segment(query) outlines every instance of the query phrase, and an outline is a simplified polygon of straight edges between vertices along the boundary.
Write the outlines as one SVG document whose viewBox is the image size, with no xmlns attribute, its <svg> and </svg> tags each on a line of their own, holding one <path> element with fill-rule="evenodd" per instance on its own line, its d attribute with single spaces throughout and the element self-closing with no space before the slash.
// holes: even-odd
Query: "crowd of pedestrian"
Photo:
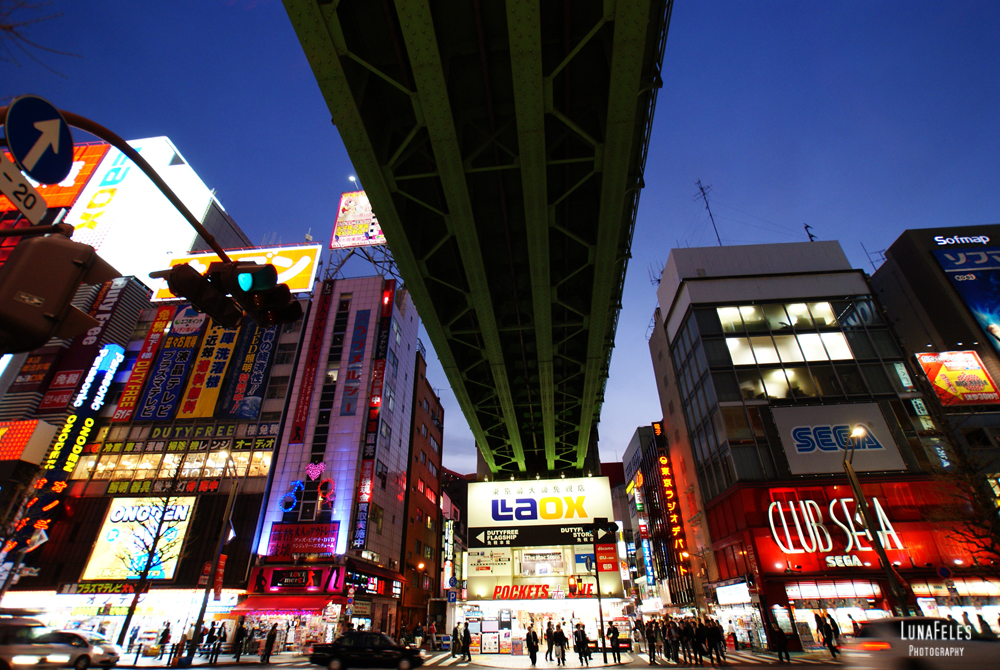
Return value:
<svg viewBox="0 0 1000 670">
<path fill-rule="evenodd" d="M 711 665 L 723 665 L 726 661 L 726 633 L 718 621 L 708 618 L 687 617 L 683 618 L 666 617 L 658 620 L 640 621 L 635 624 L 634 635 L 637 645 L 644 645 L 651 664 L 658 664 L 657 661 L 689 665 L 704 666 L 706 658 Z"/>
</svg>

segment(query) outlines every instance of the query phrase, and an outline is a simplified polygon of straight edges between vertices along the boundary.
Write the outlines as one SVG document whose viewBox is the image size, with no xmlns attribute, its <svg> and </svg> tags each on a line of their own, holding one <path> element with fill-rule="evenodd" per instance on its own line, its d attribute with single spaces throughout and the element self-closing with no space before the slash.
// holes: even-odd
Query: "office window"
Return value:
<svg viewBox="0 0 1000 670">
<path fill-rule="evenodd" d="M 419 455 L 419 460 L 421 464 L 426 464 L 427 460 L 426 455 L 426 453 L 420 450 Z"/>
<path fill-rule="evenodd" d="M 392 375 L 395 378 L 398 374 L 398 358 L 394 352 L 390 349 L 388 353 L 388 360 Z"/>
<path fill-rule="evenodd" d="M 238 476 L 242 477 L 246 476 L 249 466 L 251 458 L 251 453 L 246 451 L 238 451 L 231 454 L 232 461 Z"/>
<path fill-rule="evenodd" d="M 380 483 L 380 488 L 384 490 L 386 489 L 387 475 L 387 466 L 380 460 L 376 461 L 375 475 Z"/>
<path fill-rule="evenodd" d="M 275 365 L 290 364 L 294 362 L 295 353 L 297 345 L 294 341 L 287 343 L 279 343 L 276 350 L 274 363 Z"/>
<path fill-rule="evenodd" d="M 394 407 L 394 397 L 395 393 L 391 385 L 386 384 L 384 387 L 384 391 L 383 400 L 382 406 L 389 411 L 393 411 Z"/>
<path fill-rule="evenodd" d="M 435 452 L 436 453 L 440 454 L 440 446 L 439 444 L 433 435 L 430 435 L 429 438 L 430 443 Z"/>
<path fill-rule="evenodd" d="M 286 397 L 288 388 L 289 380 L 289 376 L 277 376 L 271 378 L 266 392 L 265 399 L 278 399 Z"/>
<path fill-rule="evenodd" d="M 396 344 L 399 344 L 401 341 L 401 328 L 398 323 L 396 319 L 392 319 L 392 330 L 394 334 Z"/>
<path fill-rule="evenodd" d="M 424 555 L 425 559 L 429 559 L 433 558 L 433 547 L 429 545 L 425 545 L 424 550 Z"/>
<path fill-rule="evenodd" d="M 744 337 L 738 338 L 726 338 L 726 344 L 729 350 L 730 356 L 734 365 L 752 365 L 756 362 L 754 358 L 749 339 Z"/>
<path fill-rule="evenodd" d="M 436 493 L 429 487 L 425 489 L 425 494 L 427 498 L 432 504 L 436 504 L 437 498 Z"/>
<path fill-rule="evenodd" d="M 425 492 L 425 484 L 422 479 L 418 479 L 417 482 L 417 491 L 421 493 Z"/>
<path fill-rule="evenodd" d="M 131 480 L 134 472 L 138 464 L 139 454 L 126 454 L 121 457 L 115 469 L 112 479 L 117 480 Z"/>
<path fill-rule="evenodd" d="M 374 532 L 380 535 L 382 534 L 383 519 L 384 513 L 382 508 L 377 505 L 373 504 L 370 518 L 370 522 Z"/>
<path fill-rule="evenodd" d="M 93 455 L 88 455 L 80 457 L 74 470 L 69 479 L 78 480 L 89 480 L 96 466 L 97 460 L 97 456 Z"/>
<path fill-rule="evenodd" d="M 175 453 L 167 453 L 163 455 L 160 469 L 157 476 L 158 479 L 174 479 L 176 475 L 183 455 Z"/>
<path fill-rule="evenodd" d="M 181 470 L 180 477 L 191 479 L 200 478 L 208 454 L 200 453 L 190 453 L 185 456 Z"/>
</svg>

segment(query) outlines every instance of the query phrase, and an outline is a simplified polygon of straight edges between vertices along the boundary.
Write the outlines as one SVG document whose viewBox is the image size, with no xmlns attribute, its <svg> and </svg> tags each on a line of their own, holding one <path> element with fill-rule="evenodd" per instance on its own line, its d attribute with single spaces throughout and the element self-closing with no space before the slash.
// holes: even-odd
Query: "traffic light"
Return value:
<svg viewBox="0 0 1000 670">
<path fill-rule="evenodd" d="M 212 281 L 232 297 L 258 326 L 266 327 L 281 323 L 293 322 L 302 317 L 302 310 L 298 301 L 294 300 L 287 285 L 277 283 L 277 271 L 273 265 L 261 265 L 245 262 L 217 262 L 211 264 L 208 274 Z"/>
<path fill-rule="evenodd" d="M 31 351 L 45 345 L 53 337 L 64 339 L 71 338 L 99 325 L 96 319 L 71 304 L 80 284 L 100 284 L 122 275 L 98 256 L 93 247 L 73 241 L 61 234 L 47 236 L 22 239 L 0 269 L 0 350 L 4 353 L 18 353 Z"/>
<path fill-rule="evenodd" d="M 176 296 L 188 300 L 195 309 L 209 316 L 219 324 L 227 328 L 237 328 L 242 321 L 243 313 L 239 306 L 233 299 L 228 297 L 222 289 L 211 281 L 209 277 L 199 273 L 188 264 L 179 264 L 167 270 L 153 272 L 148 276 L 156 278 L 166 278 L 169 290 Z"/>
</svg>

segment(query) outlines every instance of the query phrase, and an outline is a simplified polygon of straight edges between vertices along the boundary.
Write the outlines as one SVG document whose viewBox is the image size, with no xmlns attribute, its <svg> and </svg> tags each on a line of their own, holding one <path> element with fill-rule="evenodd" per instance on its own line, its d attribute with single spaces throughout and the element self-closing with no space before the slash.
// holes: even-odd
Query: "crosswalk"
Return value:
<svg viewBox="0 0 1000 670">
<path fill-rule="evenodd" d="M 725 657 L 726 665 L 774 665 L 778 657 L 774 654 L 754 654 L 749 652 L 733 651 L 727 651 Z M 831 664 L 831 660 L 798 657 L 792 656 L 792 664 L 825 665 Z M 634 655 L 637 659 L 649 665 L 648 654 L 640 653 Z M 658 657 L 657 664 L 664 667 L 674 667 L 673 662 L 665 664 Z M 704 667 L 711 667 L 711 663 L 705 658 Z"/>
<path fill-rule="evenodd" d="M 424 661 L 424 666 L 429 666 L 433 665 L 446 666 L 461 662 L 464 666 L 469 664 L 463 661 L 460 656 L 453 656 L 448 652 L 439 652 Z"/>
</svg>

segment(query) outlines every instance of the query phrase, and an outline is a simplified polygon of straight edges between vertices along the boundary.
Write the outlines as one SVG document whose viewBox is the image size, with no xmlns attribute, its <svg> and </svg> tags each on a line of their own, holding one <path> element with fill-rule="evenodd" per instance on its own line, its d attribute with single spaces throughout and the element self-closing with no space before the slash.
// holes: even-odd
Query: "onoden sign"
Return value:
<svg viewBox="0 0 1000 670">
<path fill-rule="evenodd" d="M 589 527 L 595 518 L 613 518 L 609 481 L 605 476 L 584 478 L 543 480 L 531 482 L 491 482 L 473 483 L 469 485 L 469 547 L 513 547 L 585 544 L 593 542 Z"/>
<path fill-rule="evenodd" d="M 297 246 L 262 248 L 226 251 L 227 256 L 233 261 L 253 262 L 274 265 L 278 274 L 277 283 L 287 284 L 292 294 L 312 291 L 322 247 L 321 245 L 297 245 Z M 212 262 L 219 262 L 220 258 L 215 253 L 201 253 L 174 257 L 170 261 L 170 267 L 187 263 L 200 273 L 204 274 Z M 157 301 L 178 299 L 168 290 L 166 279 L 152 279 L 152 284 L 155 291 L 152 300 Z"/>
</svg>

